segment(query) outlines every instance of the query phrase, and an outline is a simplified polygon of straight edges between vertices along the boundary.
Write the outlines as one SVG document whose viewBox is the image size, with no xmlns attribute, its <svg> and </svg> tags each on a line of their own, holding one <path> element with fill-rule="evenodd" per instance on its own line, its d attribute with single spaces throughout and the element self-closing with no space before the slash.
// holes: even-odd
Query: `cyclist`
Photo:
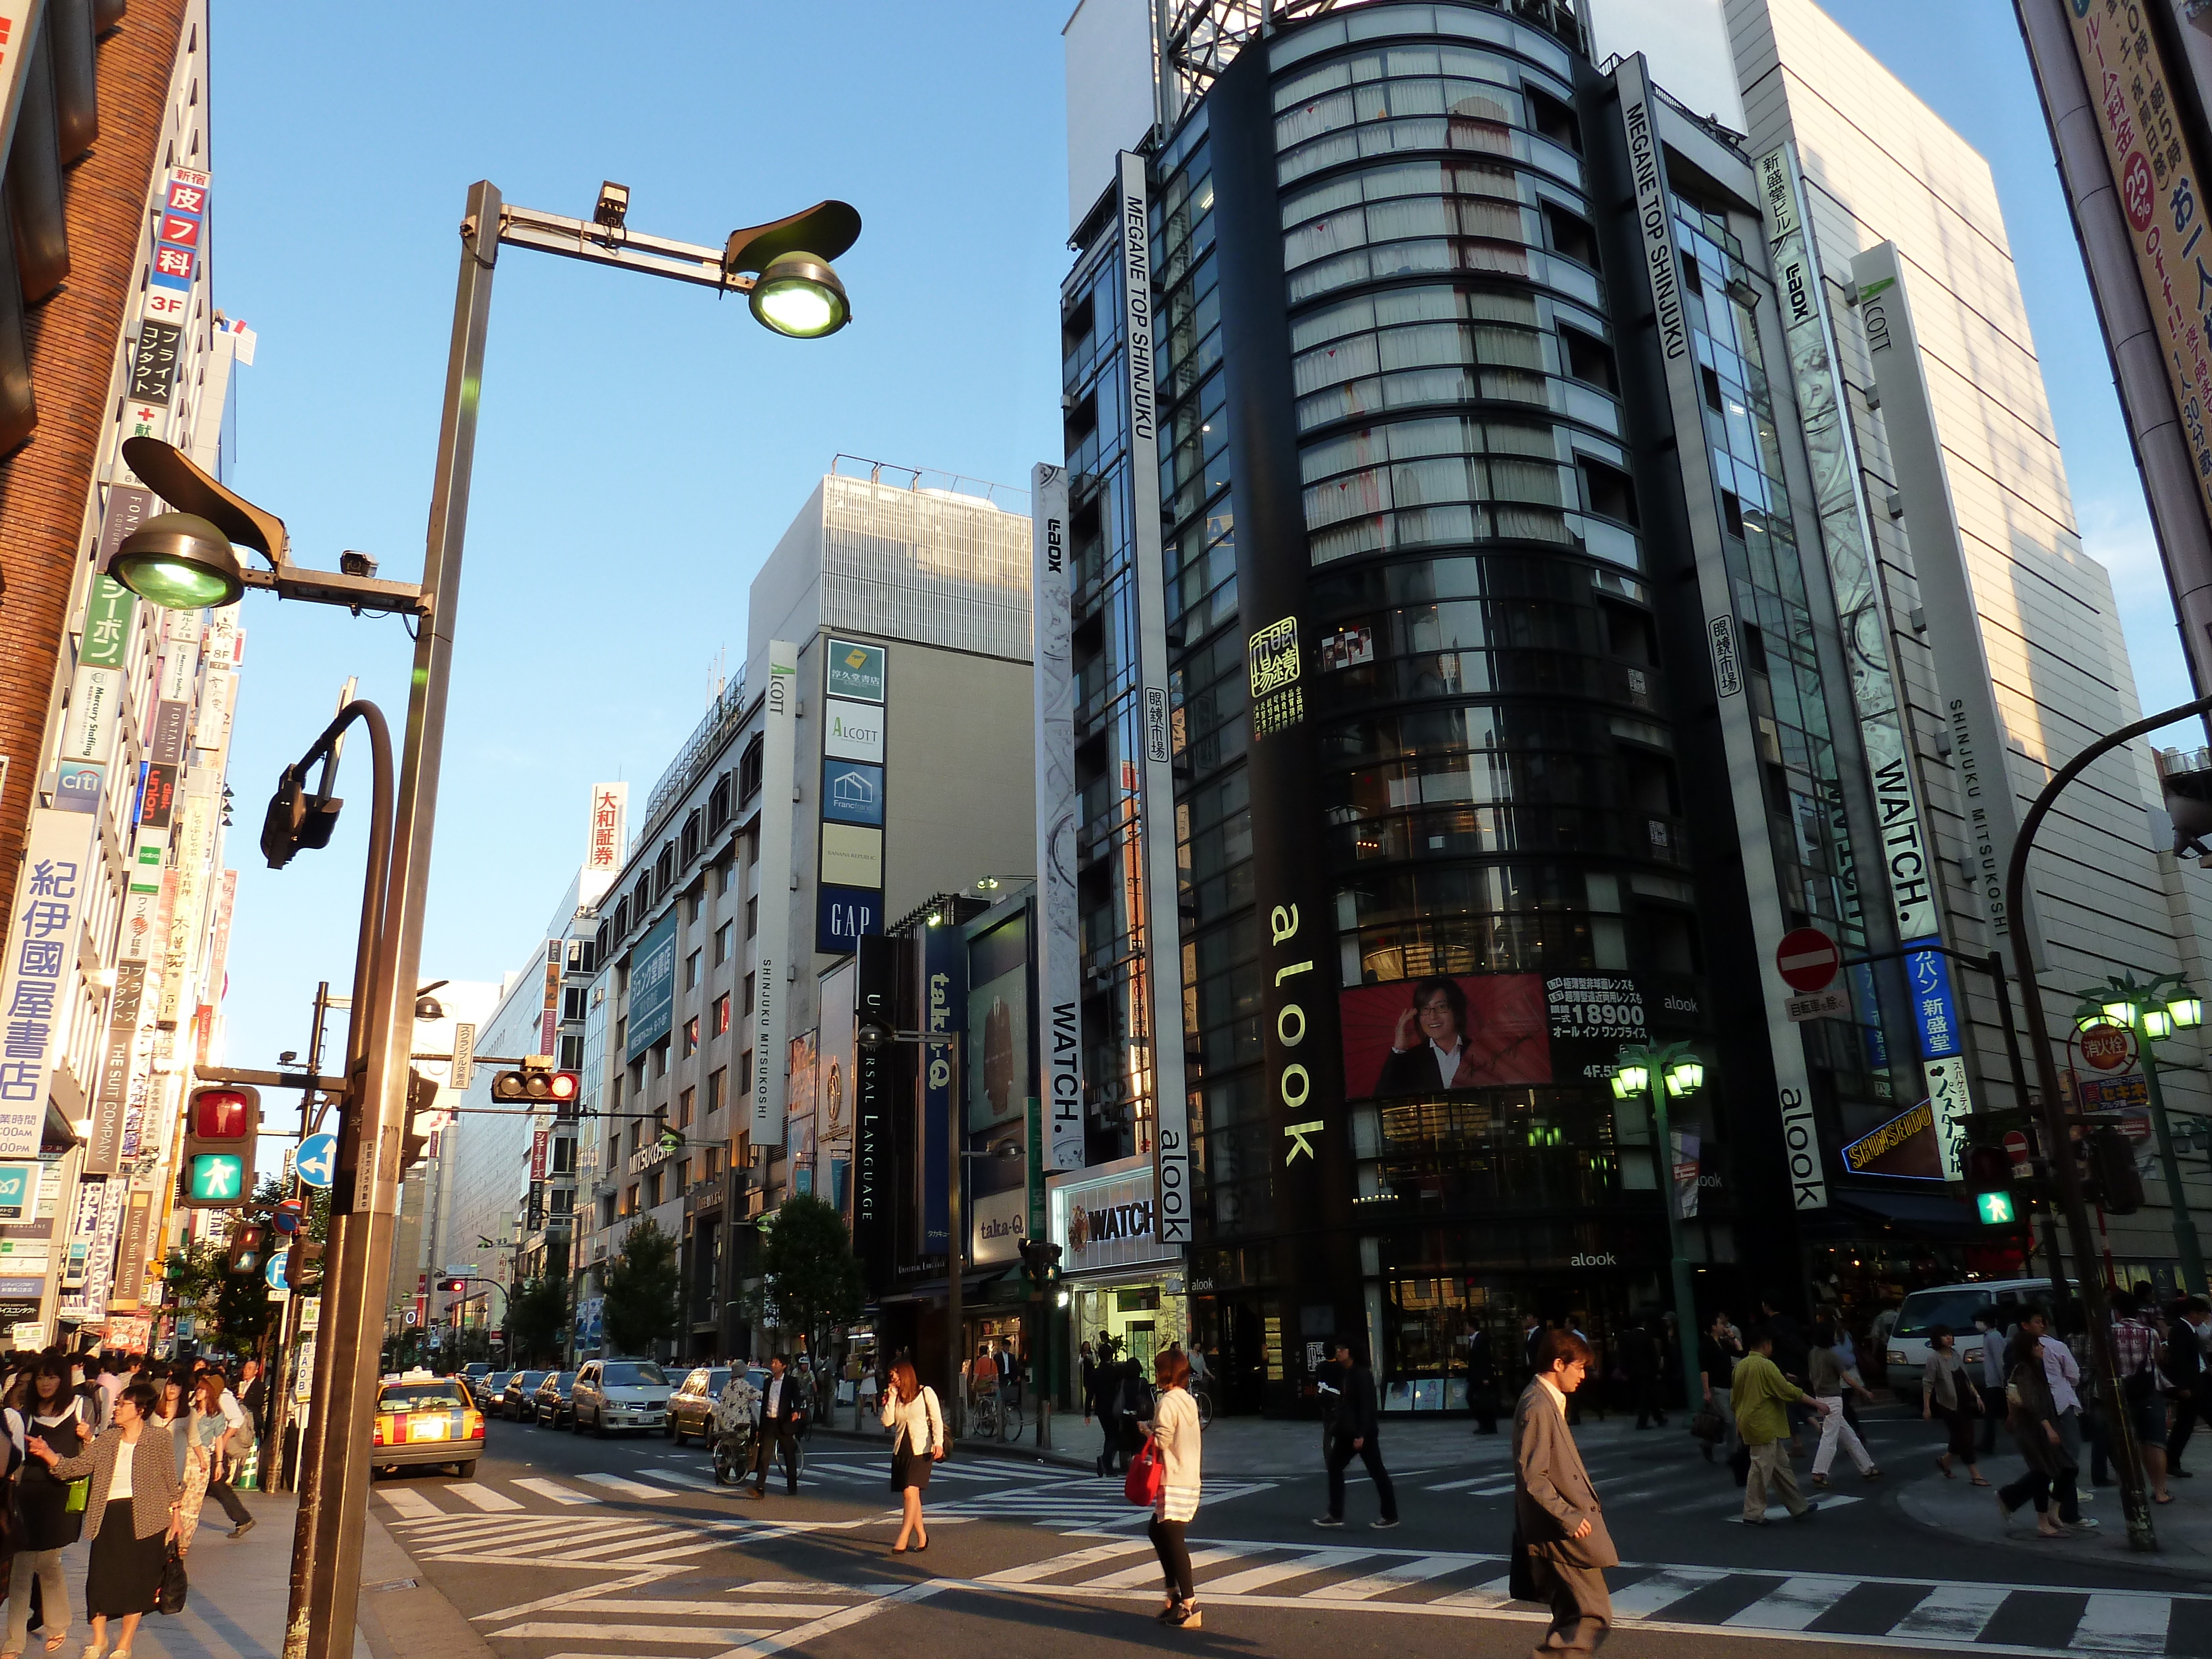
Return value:
<svg viewBox="0 0 2212 1659">
<path fill-rule="evenodd" d="M 750 1467 L 761 1398 L 759 1390 L 749 1381 L 744 1364 L 732 1362 L 729 1380 L 714 1407 L 713 1425 L 718 1463 L 738 1471 Z"/>
</svg>

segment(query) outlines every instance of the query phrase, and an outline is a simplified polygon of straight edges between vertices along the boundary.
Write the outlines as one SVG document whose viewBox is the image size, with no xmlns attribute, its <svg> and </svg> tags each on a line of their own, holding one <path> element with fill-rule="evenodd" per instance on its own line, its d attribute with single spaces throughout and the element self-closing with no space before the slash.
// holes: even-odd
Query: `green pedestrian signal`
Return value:
<svg viewBox="0 0 2212 1659">
<path fill-rule="evenodd" d="M 1996 1225 L 2013 1224 L 2016 1219 L 2013 1199 L 2008 1192 L 1996 1191 L 1978 1193 L 1976 1198 L 1980 1221 L 1984 1224 Z"/>
<path fill-rule="evenodd" d="M 239 1154 L 204 1153 L 193 1157 L 190 1172 L 190 1199 L 202 1204 L 222 1204 L 237 1201 L 243 1194 L 245 1161 Z"/>
</svg>

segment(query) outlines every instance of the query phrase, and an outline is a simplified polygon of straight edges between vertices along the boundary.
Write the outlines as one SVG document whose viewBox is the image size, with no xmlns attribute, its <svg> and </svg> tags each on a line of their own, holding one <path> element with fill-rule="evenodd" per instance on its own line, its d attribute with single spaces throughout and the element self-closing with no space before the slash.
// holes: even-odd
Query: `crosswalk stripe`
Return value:
<svg viewBox="0 0 2212 1659">
<path fill-rule="evenodd" d="M 1493 1475 L 1483 1474 L 1449 1482 L 1428 1486 L 1423 1489 L 1433 1492 L 1449 1492 L 1481 1485 L 1494 1479 Z"/>
<path fill-rule="evenodd" d="M 1324 1601 L 1364 1601 L 1380 1596 L 1406 1585 L 1437 1577 L 1467 1565 L 1468 1557 L 1448 1555 L 1419 1557 L 1392 1565 L 1371 1575 L 1323 1587 L 1308 1593 L 1304 1599 Z"/>
<path fill-rule="evenodd" d="M 486 1512 L 516 1511 L 524 1508 L 522 1504 L 501 1492 L 477 1482 L 455 1482 L 444 1490 Z"/>
<path fill-rule="evenodd" d="M 566 1531 L 568 1523 L 562 1518 L 552 1516 L 527 1516 L 520 1518 L 478 1514 L 447 1515 L 441 1512 L 441 1519 L 414 1524 L 408 1533 L 409 1542 L 438 1546 L 465 1539 L 492 1537 L 526 1539 Z"/>
<path fill-rule="evenodd" d="M 1857 1580 L 1828 1575 L 1799 1575 L 1788 1577 L 1765 1595 L 1730 1616 L 1725 1622 L 1729 1626 L 1802 1632 L 1856 1586 Z"/>
<path fill-rule="evenodd" d="M 1465 1607 L 1475 1609 L 1488 1609 L 1502 1607 L 1513 1599 L 1510 1591 L 1510 1573 L 1434 1600 L 1425 1605 L 1443 1607 Z"/>
<path fill-rule="evenodd" d="M 404 1519 L 422 1519 L 439 1516 L 444 1512 L 420 1492 L 403 1488 L 380 1489 L 378 1494 L 394 1512 Z"/>
<path fill-rule="evenodd" d="M 2156 1596 L 2092 1594 L 2068 1648 L 2071 1650 L 2113 1654 L 2160 1654 L 2165 1650 L 2171 1619 L 2171 1605 L 2166 1598 Z"/>
<path fill-rule="evenodd" d="M 549 1479 L 532 1477 L 517 1479 L 513 1481 L 514 1486 L 564 1505 L 595 1504 L 605 1501 L 596 1495 L 581 1492 Z"/>
<path fill-rule="evenodd" d="M 624 1643 L 663 1643 L 723 1648 L 774 1636 L 778 1632 L 771 1628 L 715 1629 L 702 1626 L 623 1626 L 618 1631 L 599 1624 L 532 1621 L 491 1632 L 498 1638 L 518 1640 L 575 1639 L 605 1639 L 617 1633 Z"/>
<path fill-rule="evenodd" d="M 1096 1578 L 1083 1581 L 1079 1588 L 1086 1589 L 1110 1589 L 1139 1588 L 1160 1577 L 1162 1570 L 1156 1559 L 1117 1571 Z M 1237 1559 L 1251 1553 L 1247 1547 L 1214 1547 L 1191 1553 L 1190 1562 L 1194 1572 L 1200 1568 Z"/>
<path fill-rule="evenodd" d="M 1937 1638 L 1965 1642 L 1975 1641 L 2003 1602 L 2014 1592 L 2010 1587 L 1962 1584 L 1939 1585 L 1920 1601 L 1908 1615 L 1892 1627 L 1890 1635 Z"/>
<path fill-rule="evenodd" d="M 611 1474 L 593 1472 L 579 1474 L 579 1479 L 625 1496 L 659 1498 L 668 1495 L 663 1489 Z"/>
<path fill-rule="evenodd" d="M 988 1574 L 981 1582 L 988 1584 L 1015 1584 L 1032 1583 L 1064 1572 L 1071 1571 L 1151 1547 L 1148 1540 L 1131 1540 L 1098 1546 Z"/>
<path fill-rule="evenodd" d="M 1613 1595 L 1613 1613 L 1617 1620 L 1645 1618 L 1668 1607 L 1695 1590 L 1729 1576 L 1726 1571 L 1689 1567 L 1664 1569 Z"/>
<path fill-rule="evenodd" d="M 638 1472 L 651 1480 L 688 1489 L 712 1492 L 725 1490 L 709 1476 L 702 1476 L 692 1471 L 642 1468 Z"/>
<path fill-rule="evenodd" d="M 1364 1559 L 1373 1552 L 1347 1548 L 1326 1548 L 1308 1552 L 1288 1559 L 1261 1565 L 1206 1583 L 1200 1588 L 1209 1595 L 1231 1595 L 1244 1593 Z"/>
</svg>

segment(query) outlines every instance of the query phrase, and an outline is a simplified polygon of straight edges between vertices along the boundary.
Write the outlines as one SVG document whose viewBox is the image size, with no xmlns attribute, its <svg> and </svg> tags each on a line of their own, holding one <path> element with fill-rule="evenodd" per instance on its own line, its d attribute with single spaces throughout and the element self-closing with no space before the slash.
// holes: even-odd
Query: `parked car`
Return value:
<svg viewBox="0 0 2212 1659">
<path fill-rule="evenodd" d="M 1898 1398 L 1916 1407 L 1930 1346 L 1930 1329 L 1940 1323 L 1954 1331 L 1955 1350 L 1979 1386 L 1984 1344 L 1972 1325 L 1976 1313 L 1990 1309 L 2000 1310 L 2000 1327 L 2008 1328 L 2017 1321 L 2022 1305 L 2050 1298 L 2048 1279 L 2019 1279 L 1964 1283 L 1929 1288 L 1908 1293 L 1900 1306 L 1884 1352 L 1889 1386 Z"/>
<path fill-rule="evenodd" d="M 549 1373 L 540 1369 L 515 1371 L 511 1375 L 497 1403 L 497 1414 L 508 1420 L 536 1422 L 534 1395 Z"/>
<path fill-rule="evenodd" d="M 471 1379 L 470 1387 L 478 1406 L 485 1411 L 488 1416 L 493 1414 L 514 1372 L 503 1370 L 491 1373 L 480 1379 Z"/>
<path fill-rule="evenodd" d="M 484 1420 L 464 1384 L 453 1378 L 438 1378 L 428 1371 L 416 1370 L 386 1378 L 379 1390 L 373 1435 L 373 1469 L 392 1473 L 403 1467 L 450 1464 L 463 1479 L 473 1475 L 484 1443 Z"/>
<path fill-rule="evenodd" d="M 590 1361 L 578 1373 L 571 1400 L 571 1423 L 576 1432 L 582 1433 L 587 1425 L 603 1438 L 617 1430 L 651 1430 L 664 1425 L 672 1385 L 666 1373 L 653 1361 L 635 1358 L 612 1358 Z"/>
<path fill-rule="evenodd" d="M 490 1362 L 471 1362 L 463 1367 L 460 1374 L 472 1387 L 491 1373 L 492 1368 Z"/>
<path fill-rule="evenodd" d="M 533 1422 L 558 1429 L 570 1417 L 571 1395 L 577 1374 L 574 1372 L 546 1372 L 533 1396 Z"/>
<path fill-rule="evenodd" d="M 680 1446 L 692 1435 L 710 1441 L 714 1407 L 732 1374 L 731 1366 L 704 1366 L 693 1369 L 669 1402 L 666 1427 L 669 1437 Z"/>
</svg>

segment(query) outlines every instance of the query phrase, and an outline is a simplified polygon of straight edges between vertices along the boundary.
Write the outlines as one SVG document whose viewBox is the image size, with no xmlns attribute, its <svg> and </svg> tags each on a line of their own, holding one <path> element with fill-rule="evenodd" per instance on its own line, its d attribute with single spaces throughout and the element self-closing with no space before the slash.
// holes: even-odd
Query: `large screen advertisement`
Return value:
<svg viewBox="0 0 2212 1659">
<path fill-rule="evenodd" d="M 967 1127 L 973 1133 L 1022 1120 L 1028 1099 L 1035 1091 L 1030 1080 L 1030 1055 L 1028 932 L 1026 916 L 1019 914 L 972 942 L 969 968 L 969 988 L 967 1001 Z"/>
<path fill-rule="evenodd" d="M 1645 1042 L 1656 1028 L 1681 1032 L 1699 1025 L 1701 1011 L 1694 982 L 1622 974 L 1565 975 L 1500 974 L 1449 975 L 1352 988 L 1341 994 L 1340 1007 L 1346 1094 L 1357 1098 L 1597 1080 L 1609 1076 L 1620 1048 Z"/>
</svg>

